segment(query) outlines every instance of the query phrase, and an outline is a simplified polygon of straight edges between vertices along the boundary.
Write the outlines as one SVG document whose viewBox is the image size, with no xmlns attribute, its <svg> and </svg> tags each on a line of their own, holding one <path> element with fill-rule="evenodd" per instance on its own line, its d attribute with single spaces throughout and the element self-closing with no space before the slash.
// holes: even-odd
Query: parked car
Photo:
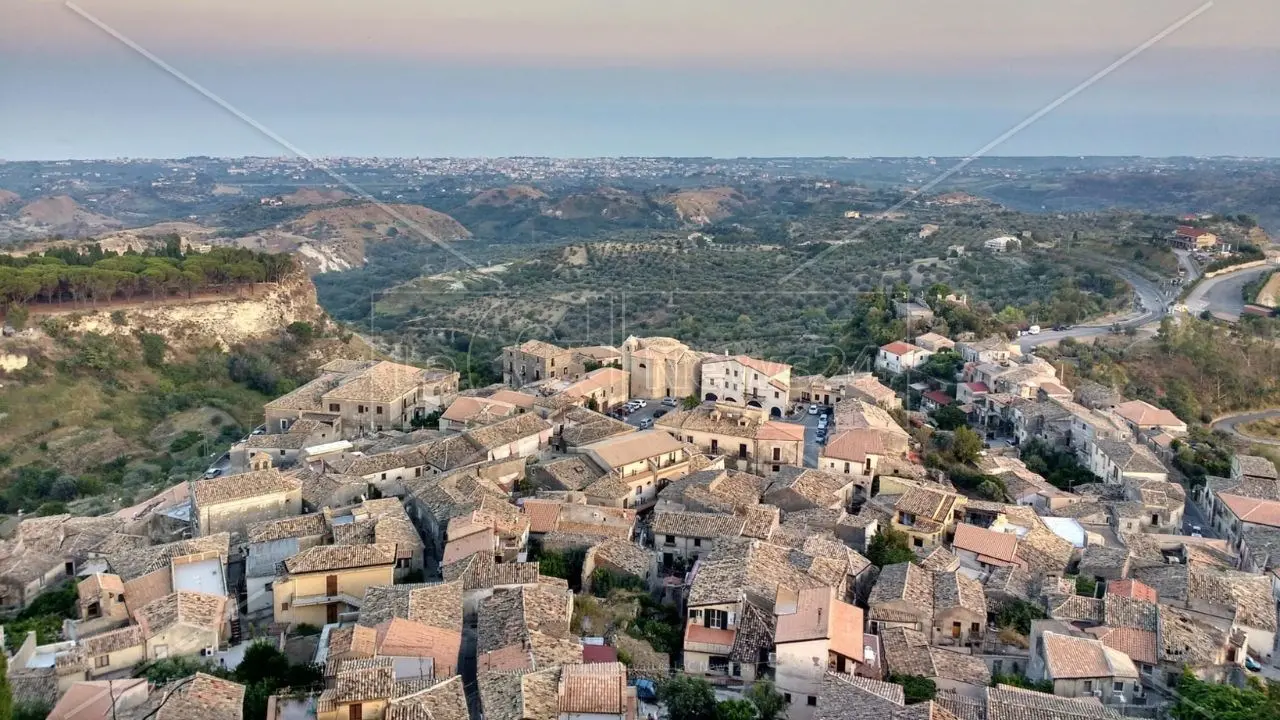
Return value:
<svg viewBox="0 0 1280 720">
<path fill-rule="evenodd" d="M 819 417 L 818 423 L 818 427 L 822 429 L 826 429 L 829 423 L 828 416 L 824 414 Z"/>
<path fill-rule="evenodd" d="M 655 419 L 660 418 L 667 414 L 668 411 L 664 409 L 660 409 L 653 412 L 652 417 Z"/>
<path fill-rule="evenodd" d="M 637 407 L 642 408 L 647 406 L 647 400 L 641 399 L 637 399 L 632 401 Z"/>
<path fill-rule="evenodd" d="M 670 407 L 677 407 L 677 401 L 673 398 L 669 397 L 665 397 L 662 401 L 662 405 Z"/>
<path fill-rule="evenodd" d="M 1246 669 L 1253 672 L 1257 672 L 1261 670 L 1262 666 L 1250 656 L 1246 655 L 1244 662 Z"/>
<path fill-rule="evenodd" d="M 221 474 L 222 470 L 216 467 L 211 467 L 204 472 L 204 478 L 208 479 L 212 479 L 217 477 Z"/>
<path fill-rule="evenodd" d="M 1053 326 L 1052 330 L 1060 332 L 1068 330 L 1070 326 L 1063 324 L 1060 324 Z"/>
<path fill-rule="evenodd" d="M 1028 329 L 1028 333 L 1031 335 L 1038 335 L 1041 331 L 1041 327 L 1038 325 L 1031 325 Z"/>
<path fill-rule="evenodd" d="M 653 425 L 653 418 L 645 418 L 640 421 L 639 426 L 640 429 L 650 429 Z"/>
<path fill-rule="evenodd" d="M 818 405 L 814 404 L 810 404 L 808 411 L 808 414 L 813 415 L 817 415 L 819 411 Z"/>
<path fill-rule="evenodd" d="M 816 432 L 816 441 L 821 444 L 825 443 L 827 435 L 826 430 L 820 427 Z"/>
</svg>

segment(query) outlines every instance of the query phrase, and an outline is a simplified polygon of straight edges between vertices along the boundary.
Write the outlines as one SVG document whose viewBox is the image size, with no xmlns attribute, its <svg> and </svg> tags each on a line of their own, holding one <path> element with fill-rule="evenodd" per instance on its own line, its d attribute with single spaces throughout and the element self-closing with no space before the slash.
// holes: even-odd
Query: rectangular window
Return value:
<svg viewBox="0 0 1280 720">
<path fill-rule="evenodd" d="M 844 473 L 847 474 L 850 472 L 850 463 L 845 461 L 844 466 Z"/>
<path fill-rule="evenodd" d="M 712 439 L 710 443 L 710 447 L 712 452 L 718 452 L 718 439 Z"/>
<path fill-rule="evenodd" d="M 1092 693 L 1093 689 L 1093 684 L 1092 680 L 1083 680 L 1083 686 L 1084 692 L 1088 693 Z"/>
<path fill-rule="evenodd" d="M 913 540 L 913 545 L 916 547 L 923 547 L 923 542 L 921 538 L 915 537 Z"/>
<path fill-rule="evenodd" d="M 694 541 L 694 547 L 701 547 L 702 545 L 702 539 L 700 538 L 695 538 Z"/>
<path fill-rule="evenodd" d="M 739 458 L 746 458 L 748 454 L 747 449 L 747 444 L 739 444 Z"/>
<path fill-rule="evenodd" d="M 784 701 L 789 704 L 792 702 L 792 695 L 789 693 L 784 693 Z"/>
<path fill-rule="evenodd" d="M 95 668 L 103 668 L 109 666 L 109 655 L 101 655 L 95 657 Z"/>
<path fill-rule="evenodd" d="M 780 466 L 778 465 L 772 465 L 771 468 L 772 472 L 776 473 L 780 471 Z"/>
<path fill-rule="evenodd" d="M 383 406 L 376 406 L 376 414 L 380 415 L 383 414 Z"/>
<path fill-rule="evenodd" d="M 665 544 L 670 545 L 675 545 L 675 537 L 672 535 L 665 535 Z"/>
<path fill-rule="evenodd" d="M 807 705 L 816 707 L 817 703 L 817 696 L 807 696 Z"/>
<path fill-rule="evenodd" d="M 329 406 L 329 412 L 340 412 L 340 405 L 336 403 L 330 403 Z"/>
<path fill-rule="evenodd" d="M 772 458 L 775 462 L 780 461 L 780 452 L 781 454 L 780 448 L 773 448 Z"/>
<path fill-rule="evenodd" d="M 1113 688 L 1114 692 L 1122 693 L 1124 690 L 1124 683 L 1118 681 L 1113 683 Z"/>
</svg>

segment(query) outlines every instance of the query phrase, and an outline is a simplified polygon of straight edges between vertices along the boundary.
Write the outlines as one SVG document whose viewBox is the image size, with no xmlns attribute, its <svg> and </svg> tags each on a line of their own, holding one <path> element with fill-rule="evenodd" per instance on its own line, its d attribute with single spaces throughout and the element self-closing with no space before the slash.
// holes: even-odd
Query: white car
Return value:
<svg viewBox="0 0 1280 720">
<path fill-rule="evenodd" d="M 205 479 L 212 479 L 217 477 L 222 473 L 221 469 L 216 467 L 212 467 L 207 470 L 204 474 Z"/>
<path fill-rule="evenodd" d="M 645 418 L 640 421 L 639 426 L 640 429 L 647 429 L 653 426 L 653 418 Z"/>
<path fill-rule="evenodd" d="M 647 406 L 647 400 L 641 399 L 631 401 L 636 404 L 636 407 L 642 408 Z"/>
<path fill-rule="evenodd" d="M 816 415 L 819 413 L 819 409 L 816 404 L 812 404 L 809 406 L 808 413 L 810 415 Z"/>
<path fill-rule="evenodd" d="M 828 416 L 824 415 L 819 416 L 818 425 L 819 428 L 825 428 L 828 426 L 829 422 Z"/>
<path fill-rule="evenodd" d="M 662 404 L 669 407 L 677 407 L 677 401 L 673 398 L 667 397 L 662 400 Z"/>
</svg>

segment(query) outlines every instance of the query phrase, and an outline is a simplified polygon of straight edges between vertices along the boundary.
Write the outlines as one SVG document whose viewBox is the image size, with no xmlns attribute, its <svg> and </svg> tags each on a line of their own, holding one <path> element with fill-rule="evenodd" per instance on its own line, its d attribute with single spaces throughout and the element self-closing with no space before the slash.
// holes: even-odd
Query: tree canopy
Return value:
<svg viewBox="0 0 1280 720">
<path fill-rule="evenodd" d="M 911 561 L 916 557 L 910 548 L 907 535 L 889 525 L 884 525 L 872 539 L 868 546 L 867 558 L 878 567 Z"/>
</svg>

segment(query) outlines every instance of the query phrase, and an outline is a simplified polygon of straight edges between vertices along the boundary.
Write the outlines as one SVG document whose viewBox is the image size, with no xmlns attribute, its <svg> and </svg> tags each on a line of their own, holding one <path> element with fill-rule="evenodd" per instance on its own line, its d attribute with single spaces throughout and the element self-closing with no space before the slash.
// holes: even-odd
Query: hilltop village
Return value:
<svg viewBox="0 0 1280 720">
<path fill-rule="evenodd" d="M 722 704 L 770 687 L 788 720 L 844 720 L 865 717 L 1019 720 L 1162 717 L 1184 675 L 1242 686 L 1250 675 L 1275 673 L 1280 550 L 1280 477 L 1269 459 L 1241 455 L 1192 492 L 1171 464 L 1189 429 L 1174 413 L 1085 381 L 1067 388 L 1055 367 L 1003 338 L 956 340 L 928 334 L 880 347 L 871 373 L 800 376 L 784 363 L 704 352 L 667 337 L 630 337 L 620 345 L 565 348 L 534 339 L 502 350 L 500 385 L 460 392 L 458 372 L 372 360 L 333 360 L 314 380 L 265 404 L 265 422 L 204 475 L 107 517 L 26 517 L 0 549 L 0 605 L 17 612 L 73 584 L 78 618 L 64 622 L 58 642 L 11 636 L 8 674 L 16 699 L 48 702 L 57 718 L 240 718 L 246 687 L 213 671 L 237 667 L 251 644 L 266 642 L 319 669 L 320 682 L 271 693 L 267 717 L 331 720 L 529 720 L 667 717 L 665 686 L 685 677 L 709 681 Z M 1089 481 L 1055 485 L 1021 459 L 1029 446 L 1077 466 Z M 135 678 L 136 671 L 184 657 L 206 669 L 173 688 Z"/>
</svg>

